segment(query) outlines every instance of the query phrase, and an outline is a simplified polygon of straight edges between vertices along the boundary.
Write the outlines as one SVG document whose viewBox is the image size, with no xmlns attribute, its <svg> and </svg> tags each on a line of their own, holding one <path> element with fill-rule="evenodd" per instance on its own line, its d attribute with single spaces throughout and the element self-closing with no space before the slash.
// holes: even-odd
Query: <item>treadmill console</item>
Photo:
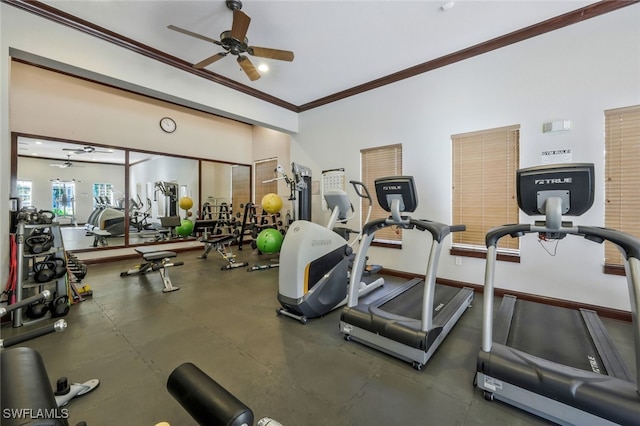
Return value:
<svg viewBox="0 0 640 426">
<path fill-rule="evenodd" d="M 574 164 L 556 164 L 531 167 L 518 170 L 516 181 L 518 206 L 525 213 L 530 216 L 546 214 L 546 203 L 551 198 L 559 198 L 561 203 L 561 215 L 579 216 L 589 210 L 594 201 L 594 165 L 590 163 L 576 163 Z"/>
<path fill-rule="evenodd" d="M 413 212 L 417 207 L 418 202 L 413 176 L 391 176 L 382 178 L 375 179 L 375 185 L 378 202 L 383 209 L 388 212 L 392 212 L 392 205 L 394 200 L 399 200 L 399 212 Z"/>
</svg>

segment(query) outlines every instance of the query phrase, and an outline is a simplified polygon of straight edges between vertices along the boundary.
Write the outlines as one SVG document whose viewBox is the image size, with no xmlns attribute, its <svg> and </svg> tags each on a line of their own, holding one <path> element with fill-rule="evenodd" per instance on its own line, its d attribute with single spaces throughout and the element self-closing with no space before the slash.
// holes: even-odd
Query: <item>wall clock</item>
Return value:
<svg viewBox="0 0 640 426">
<path fill-rule="evenodd" d="M 163 131 L 167 133 L 172 133 L 177 129 L 177 125 L 175 121 L 172 118 L 168 117 L 163 117 L 160 121 L 160 126 Z"/>
</svg>

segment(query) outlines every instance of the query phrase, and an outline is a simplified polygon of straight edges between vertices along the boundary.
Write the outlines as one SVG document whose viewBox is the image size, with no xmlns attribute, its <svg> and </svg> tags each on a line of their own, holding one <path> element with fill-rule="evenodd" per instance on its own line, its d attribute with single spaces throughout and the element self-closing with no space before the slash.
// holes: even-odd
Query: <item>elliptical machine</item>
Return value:
<svg viewBox="0 0 640 426">
<path fill-rule="evenodd" d="M 349 276 L 349 268 L 350 258 L 353 252 L 352 246 L 360 240 L 361 234 L 350 244 L 344 236 L 334 231 L 335 223 L 344 223 L 353 217 L 354 210 L 345 191 L 336 189 L 325 192 L 325 200 L 332 213 L 326 227 L 307 221 L 296 221 L 290 226 L 283 243 L 280 253 L 279 286 L 278 300 L 282 307 L 277 309 L 277 313 L 296 319 L 305 325 L 309 319 L 322 316 L 341 306 L 346 305 Z M 368 213 L 365 223 L 369 220 L 373 202 L 368 190 L 361 182 L 350 181 L 359 197 L 369 201 Z M 378 288 L 384 284 L 384 279 L 380 278 L 368 284 L 360 282 L 359 296 L 363 296 Z"/>
</svg>

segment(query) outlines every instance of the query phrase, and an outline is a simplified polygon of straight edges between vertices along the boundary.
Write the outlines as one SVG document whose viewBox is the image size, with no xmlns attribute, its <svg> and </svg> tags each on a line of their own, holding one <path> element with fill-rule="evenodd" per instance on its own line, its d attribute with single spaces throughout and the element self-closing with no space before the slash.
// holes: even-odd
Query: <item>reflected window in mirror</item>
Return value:
<svg viewBox="0 0 640 426">
<path fill-rule="evenodd" d="M 17 194 L 20 200 L 20 205 L 23 207 L 32 207 L 32 182 L 29 180 L 17 180 Z"/>
</svg>

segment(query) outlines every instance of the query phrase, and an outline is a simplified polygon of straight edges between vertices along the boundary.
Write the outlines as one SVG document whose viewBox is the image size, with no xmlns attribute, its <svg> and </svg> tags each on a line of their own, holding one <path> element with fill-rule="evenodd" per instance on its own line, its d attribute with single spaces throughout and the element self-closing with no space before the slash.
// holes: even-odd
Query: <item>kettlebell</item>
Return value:
<svg viewBox="0 0 640 426">
<path fill-rule="evenodd" d="M 25 244 L 31 254 L 38 254 L 49 251 L 53 245 L 53 235 L 49 233 L 37 233 L 31 235 L 25 239 Z"/>
<path fill-rule="evenodd" d="M 46 259 L 46 260 L 54 263 L 54 275 L 56 279 L 61 278 L 67 273 L 67 265 L 65 259 L 61 258 L 60 258 L 51 257 Z"/>
<path fill-rule="evenodd" d="M 38 319 L 44 317 L 49 311 L 49 306 L 46 304 L 41 302 L 37 302 L 27 306 L 25 313 L 28 318 L 33 319 Z"/>
<path fill-rule="evenodd" d="M 30 224 L 35 224 L 39 223 L 39 215 L 37 211 L 32 207 L 25 207 L 21 209 L 18 215 L 18 221 L 24 222 Z"/>
<path fill-rule="evenodd" d="M 55 217 L 55 215 L 52 211 L 48 210 L 40 210 L 38 213 L 38 223 L 43 224 L 52 224 Z"/>
<path fill-rule="evenodd" d="M 53 317 L 61 317 L 67 315 L 70 309 L 69 304 L 69 299 L 67 295 L 61 295 L 63 296 L 56 297 L 50 304 L 49 308 Z"/>
<path fill-rule="evenodd" d="M 34 280 L 38 283 L 45 283 L 50 281 L 56 278 L 55 271 L 56 267 L 56 263 L 52 261 L 45 260 L 38 262 L 34 263 L 33 267 L 34 273 Z"/>
</svg>

